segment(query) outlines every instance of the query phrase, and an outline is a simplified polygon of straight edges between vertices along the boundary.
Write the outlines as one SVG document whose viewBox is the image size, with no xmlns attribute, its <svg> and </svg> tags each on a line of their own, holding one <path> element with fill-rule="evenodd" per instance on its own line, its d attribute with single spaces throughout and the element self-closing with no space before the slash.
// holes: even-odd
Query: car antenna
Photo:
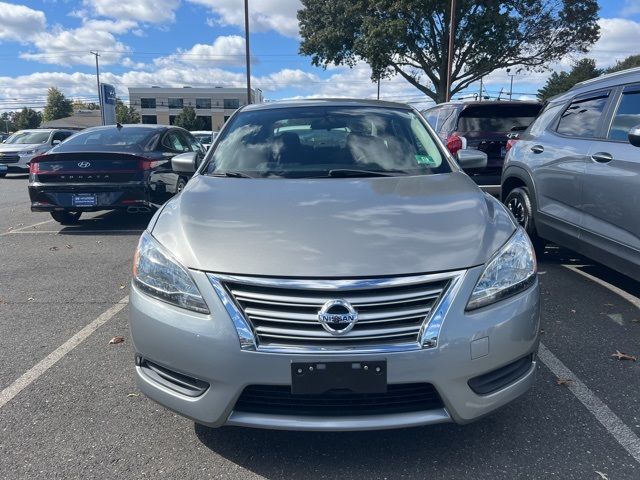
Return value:
<svg viewBox="0 0 640 480">
<path fill-rule="evenodd" d="M 119 121 L 116 125 L 117 129 L 119 130 L 123 128 L 122 124 L 120 124 Z"/>
</svg>

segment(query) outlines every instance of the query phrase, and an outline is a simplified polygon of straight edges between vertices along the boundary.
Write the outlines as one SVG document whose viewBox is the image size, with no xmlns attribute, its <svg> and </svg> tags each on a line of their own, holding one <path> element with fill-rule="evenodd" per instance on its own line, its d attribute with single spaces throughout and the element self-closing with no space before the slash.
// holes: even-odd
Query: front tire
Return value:
<svg viewBox="0 0 640 480">
<path fill-rule="evenodd" d="M 66 210 L 62 211 L 54 211 L 50 212 L 50 213 L 54 220 L 58 222 L 63 225 L 72 225 L 77 223 L 81 215 L 81 212 L 74 212 Z"/>
<path fill-rule="evenodd" d="M 532 204 L 528 188 L 524 187 L 519 187 L 510 191 L 504 203 L 515 218 L 518 224 L 523 227 L 529 236 L 534 248 L 537 257 L 541 258 L 545 249 L 546 241 L 538 236 L 535 227 Z"/>
<path fill-rule="evenodd" d="M 177 182 L 176 187 L 176 194 L 180 193 L 186 186 L 187 182 L 187 180 L 181 177 L 180 177 Z"/>
</svg>

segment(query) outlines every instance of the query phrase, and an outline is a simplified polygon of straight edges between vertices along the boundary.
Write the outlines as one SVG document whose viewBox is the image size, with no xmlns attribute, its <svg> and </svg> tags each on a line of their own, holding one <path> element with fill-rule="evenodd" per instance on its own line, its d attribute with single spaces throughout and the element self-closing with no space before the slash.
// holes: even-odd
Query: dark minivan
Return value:
<svg viewBox="0 0 640 480">
<path fill-rule="evenodd" d="M 487 154 L 488 162 L 486 168 L 465 170 L 482 189 L 496 195 L 500 192 L 500 178 L 510 136 L 526 129 L 533 122 L 543 106 L 537 102 L 513 101 L 464 101 L 457 101 L 440 104 L 423 111 L 423 115 L 454 156 L 459 150 L 468 148 L 480 150 Z"/>
<path fill-rule="evenodd" d="M 34 158 L 30 164 L 29 191 L 32 211 L 48 211 L 56 221 L 65 224 L 76 223 L 82 212 L 105 210 L 125 209 L 131 212 L 147 211 L 162 204 L 185 186 L 189 175 L 175 171 L 172 166 L 172 157 L 183 153 L 196 152 L 196 163 L 204 157 L 205 152 L 201 144 L 187 131 L 181 128 L 157 125 L 118 125 L 89 128 L 75 135 L 45 154 Z"/>
</svg>

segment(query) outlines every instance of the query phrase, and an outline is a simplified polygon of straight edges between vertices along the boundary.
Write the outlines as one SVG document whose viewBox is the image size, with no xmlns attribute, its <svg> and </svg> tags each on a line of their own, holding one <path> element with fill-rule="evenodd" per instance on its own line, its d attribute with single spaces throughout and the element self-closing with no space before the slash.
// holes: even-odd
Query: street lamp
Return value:
<svg viewBox="0 0 640 480">
<path fill-rule="evenodd" d="M 245 54 L 246 58 L 247 94 L 247 104 L 252 104 L 251 93 L 251 82 L 250 57 L 249 34 L 249 13 L 248 0 L 244 0 L 244 6 L 245 28 Z"/>
</svg>

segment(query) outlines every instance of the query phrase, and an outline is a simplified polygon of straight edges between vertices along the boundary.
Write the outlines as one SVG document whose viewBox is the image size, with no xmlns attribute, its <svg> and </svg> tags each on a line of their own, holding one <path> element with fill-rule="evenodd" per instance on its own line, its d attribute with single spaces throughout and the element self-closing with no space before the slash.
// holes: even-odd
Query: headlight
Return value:
<svg viewBox="0 0 640 480">
<path fill-rule="evenodd" d="M 31 149 L 33 150 L 26 150 L 19 153 L 19 155 L 32 155 L 36 153 L 36 149 Z"/>
<path fill-rule="evenodd" d="M 518 227 L 516 231 L 503 247 L 499 250 L 489 262 L 477 283 L 467 305 L 467 310 L 473 310 L 501 300 L 524 290 L 534 283 L 537 271 L 536 259 L 533 247 L 526 233 L 522 228 Z"/>
<path fill-rule="evenodd" d="M 208 308 L 189 272 L 174 259 L 172 255 L 153 238 L 146 230 L 141 237 L 134 257 L 133 276 L 134 284 L 146 294 L 179 307 L 202 313 L 210 313 Z"/>
</svg>

